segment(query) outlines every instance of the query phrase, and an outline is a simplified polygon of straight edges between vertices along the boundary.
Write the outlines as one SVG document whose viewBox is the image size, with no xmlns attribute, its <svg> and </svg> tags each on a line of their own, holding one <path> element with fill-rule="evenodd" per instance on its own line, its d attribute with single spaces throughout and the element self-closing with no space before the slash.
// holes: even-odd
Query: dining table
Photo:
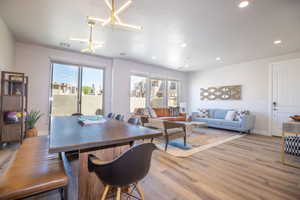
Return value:
<svg viewBox="0 0 300 200">
<path fill-rule="evenodd" d="M 78 152 L 78 166 L 72 170 L 78 170 L 72 174 L 77 176 L 77 188 L 74 192 L 78 192 L 75 199 L 86 200 L 99 199 L 104 188 L 104 187 L 101 181 L 93 172 L 89 172 L 88 167 L 88 155 L 93 154 L 103 161 L 109 161 L 118 157 L 127 150 L 137 141 L 141 141 L 158 137 L 162 135 L 161 131 L 127 123 L 127 122 L 106 118 L 100 123 L 85 125 L 79 122 L 78 116 L 52 116 L 50 122 L 49 139 L 50 137 L 49 146 L 49 153 L 53 153 Z"/>
</svg>

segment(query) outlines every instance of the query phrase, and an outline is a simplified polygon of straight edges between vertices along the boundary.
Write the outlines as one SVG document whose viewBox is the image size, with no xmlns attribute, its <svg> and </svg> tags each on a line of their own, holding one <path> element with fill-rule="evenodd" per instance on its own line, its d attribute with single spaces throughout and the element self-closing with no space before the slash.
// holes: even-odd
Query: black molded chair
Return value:
<svg viewBox="0 0 300 200">
<path fill-rule="evenodd" d="M 116 120 L 123 121 L 124 117 L 124 115 L 118 114 L 117 114 L 115 118 Z"/>
<path fill-rule="evenodd" d="M 114 118 L 114 115 L 116 114 L 112 113 L 108 113 L 107 116 L 107 118 Z"/>
<path fill-rule="evenodd" d="M 128 123 L 135 125 L 139 125 L 140 123 L 140 121 L 138 117 L 132 117 L 128 119 Z"/>
<path fill-rule="evenodd" d="M 133 147 L 114 160 L 109 162 L 104 162 L 100 160 L 94 155 L 90 154 L 88 158 L 88 168 L 90 172 L 95 172 L 96 174 L 105 186 L 104 191 L 102 195 L 101 200 L 105 200 L 107 194 L 111 187 L 117 187 L 117 200 L 120 200 L 122 187 L 134 185 L 142 200 L 144 199 L 144 195 L 142 190 L 138 182 L 144 178 L 147 174 L 150 168 L 152 154 L 153 150 L 157 149 L 155 145 L 151 143 L 144 143 Z"/>
</svg>

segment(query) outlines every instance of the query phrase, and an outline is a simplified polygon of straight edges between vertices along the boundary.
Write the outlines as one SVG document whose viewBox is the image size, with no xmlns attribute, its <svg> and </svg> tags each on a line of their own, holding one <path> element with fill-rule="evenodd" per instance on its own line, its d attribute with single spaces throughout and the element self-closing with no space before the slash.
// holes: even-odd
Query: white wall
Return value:
<svg viewBox="0 0 300 200">
<path fill-rule="evenodd" d="M 189 99 L 190 111 L 197 111 L 198 108 L 222 108 L 247 109 L 256 115 L 256 121 L 255 132 L 260 134 L 269 135 L 268 125 L 269 119 L 269 103 L 270 105 L 269 94 L 270 81 L 269 72 L 269 65 L 275 62 L 297 58 L 300 58 L 300 52 L 295 53 L 282 56 L 242 63 L 209 70 L 194 72 L 189 73 Z M 206 88 L 212 86 L 225 86 L 227 85 L 242 85 L 242 100 L 230 101 L 200 101 L 200 88 Z"/>
<path fill-rule="evenodd" d="M 130 102 L 129 96 L 130 90 L 130 76 L 134 74 L 143 75 L 148 77 L 152 77 L 168 79 L 180 80 L 181 85 L 180 90 L 181 97 L 180 102 L 187 101 L 188 92 L 187 85 L 187 73 L 185 73 L 173 70 L 161 68 L 156 66 L 139 63 L 134 62 L 125 60 L 118 59 L 114 59 L 113 64 L 113 105 L 112 112 L 119 112 L 123 114 L 126 114 L 130 112 L 130 106 L 129 108 Z"/>
<path fill-rule="evenodd" d="M 28 97 L 29 105 L 29 109 L 38 109 L 45 114 L 38 124 L 37 128 L 41 131 L 47 131 L 48 127 L 49 117 L 48 119 L 49 107 L 50 73 L 50 66 L 51 60 L 63 62 L 68 63 L 80 64 L 85 65 L 96 67 L 100 67 L 105 68 L 105 95 L 104 104 L 106 109 L 111 110 L 111 85 L 112 63 L 111 59 L 104 58 L 100 57 L 92 56 L 72 52 L 59 50 L 33 45 L 21 43 L 17 43 L 16 48 L 16 64 L 15 71 L 27 73 L 26 74 L 29 78 L 29 93 Z"/>
<path fill-rule="evenodd" d="M 129 103 L 130 75 L 139 73 L 149 76 L 174 79 L 181 81 L 182 101 L 187 101 L 187 73 L 166 69 L 155 66 L 117 59 L 112 59 L 86 55 L 81 54 L 68 51 L 64 51 L 30 44 L 21 43 L 17 43 L 16 48 L 16 64 L 15 71 L 27 73 L 25 74 L 29 76 L 29 109 L 39 109 L 45 115 L 38 124 L 39 131 L 48 131 L 48 125 L 49 101 L 50 69 L 50 60 L 60 61 L 68 63 L 81 64 L 85 65 L 105 68 L 105 98 L 104 103 L 106 112 L 112 111 L 118 113 L 126 114 L 130 112 Z"/>
<path fill-rule="evenodd" d="M 1 17 L 0 18 L 0 71 L 5 71 L 3 70 L 10 71 L 15 65 L 15 41 L 14 37 L 8 27 L 5 23 Z"/>
</svg>

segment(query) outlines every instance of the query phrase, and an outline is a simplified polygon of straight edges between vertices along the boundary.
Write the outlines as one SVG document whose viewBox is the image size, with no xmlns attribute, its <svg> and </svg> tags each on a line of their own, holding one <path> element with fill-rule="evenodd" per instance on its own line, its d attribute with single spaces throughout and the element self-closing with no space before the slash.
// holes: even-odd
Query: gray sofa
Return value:
<svg viewBox="0 0 300 200">
<path fill-rule="evenodd" d="M 255 116 L 251 114 L 247 115 L 241 117 L 241 120 L 235 120 L 233 121 L 225 120 L 226 113 L 230 110 L 226 109 L 208 109 L 208 118 L 203 118 L 199 117 L 198 118 L 199 114 L 198 112 L 193 112 L 192 115 L 192 121 L 206 122 L 209 128 L 210 127 L 219 128 L 224 129 L 237 131 L 242 132 L 246 132 L 250 133 L 254 128 L 255 122 Z"/>
</svg>

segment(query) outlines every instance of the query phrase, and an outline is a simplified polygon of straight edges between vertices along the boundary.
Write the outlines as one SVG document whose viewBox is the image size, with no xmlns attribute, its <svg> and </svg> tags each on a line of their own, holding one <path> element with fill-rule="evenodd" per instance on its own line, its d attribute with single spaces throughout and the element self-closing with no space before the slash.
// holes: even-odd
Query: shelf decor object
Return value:
<svg viewBox="0 0 300 200">
<path fill-rule="evenodd" d="M 240 85 L 234 85 L 232 86 L 225 86 L 217 87 L 201 88 L 201 92 L 200 93 L 201 100 L 240 100 L 241 98 L 242 86 Z"/>
<path fill-rule="evenodd" d="M 116 25 L 122 27 L 138 30 L 142 30 L 142 26 L 138 26 L 130 24 L 125 23 L 121 20 L 119 16 L 125 9 L 129 7 L 129 6 L 132 2 L 132 0 L 129 0 L 117 9 L 115 4 L 115 0 L 111 0 L 111 2 L 108 1 L 110 0 L 104 0 L 111 13 L 110 15 L 107 19 L 103 19 L 94 17 L 88 17 L 89 20 L 91 20 L 102 23 L 102 26 L 105 26 L 109 24 L 112 25 Z"/>
<path fill-rule="evenodd" d="M 0 105 L 0 143 L 11 142 L 22 142 L 24 137 L 25 127 L 25 118 L 27 110 L 28 104 L 28 78 L 24 73 L 1 71 L 1 82 Z"/>
</svg>

